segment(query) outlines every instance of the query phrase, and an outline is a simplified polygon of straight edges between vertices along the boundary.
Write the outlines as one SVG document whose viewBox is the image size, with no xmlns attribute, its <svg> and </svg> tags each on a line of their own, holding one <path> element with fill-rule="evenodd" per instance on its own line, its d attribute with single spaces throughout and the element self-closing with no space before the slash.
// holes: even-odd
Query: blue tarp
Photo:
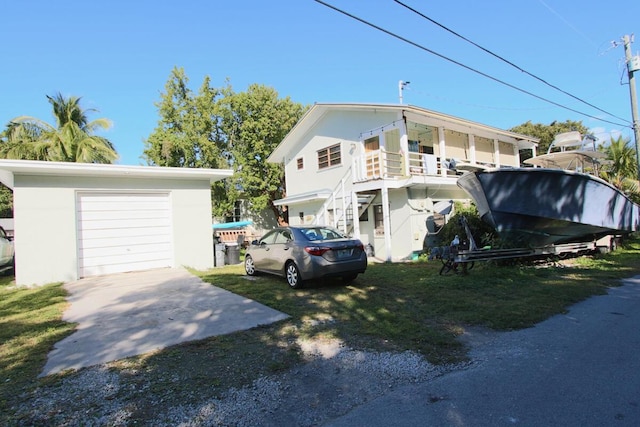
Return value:
<svg viewBox="0 0 640 427">
<path fill-rule="evenodd" d="M 230 222 L 226 223 L 212 224 L 212 228 L 215 229 L 226 229 L 241 228 L 252 224 L 252 221 L 249 220 L 247 221 Z"/>
</svg>

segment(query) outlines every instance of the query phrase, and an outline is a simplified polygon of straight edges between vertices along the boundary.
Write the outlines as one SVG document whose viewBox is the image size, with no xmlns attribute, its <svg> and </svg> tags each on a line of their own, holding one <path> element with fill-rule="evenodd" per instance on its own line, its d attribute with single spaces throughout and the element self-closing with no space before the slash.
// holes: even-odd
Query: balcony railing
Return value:
<svg viewBox="0 0 640 427">
<path fill-rule="evenodd" d="M 367 151 L 363 156 L 354 158 L 353 177 L 355 181 L 365 181 L 375 179 L 391 179 L 399 177 L 416 176 L 445 176 L 457 174 L 453 166 L 453 161 L 446 159 L 444 161 L 439 157 L 432 154 L 409 152 L 406 157 L 400 153 L 390 152 L 383 149 Z M 488 167 L 495 167 L 495 163 L 480 162 L 476 163 Z M 457 162 L 471 163 L 470 159 L 456 159 Z M 409 162 L 407 166 L 405 162 Z"/>
</svg>

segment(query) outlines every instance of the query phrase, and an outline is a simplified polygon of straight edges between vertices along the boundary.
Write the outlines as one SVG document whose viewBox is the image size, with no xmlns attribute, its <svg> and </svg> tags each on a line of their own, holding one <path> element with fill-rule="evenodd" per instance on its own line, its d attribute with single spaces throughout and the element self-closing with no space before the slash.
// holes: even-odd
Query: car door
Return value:
<svg viewBox="0 0 640 427">
<path fill-rule="evenodd" d="M 257 242 L 257 245 L 252 245 L 250 252 L 252 258 L 256 269 L 262 271 L 272 271 L 270 258 L 271 256 L 270 252 L 274 241 L 278 233 L 278 230 L 272 230 Z"/>
<path fill-rule="evenodd" d="M 292 236 L 291 230 L 287 229 L 280 229 L 272 245 L 271 246 L 269 255 L 271 264 L 272 271 L 282 274 L 284 273 L 284 266 L 287 259 L 289 259 L 290 255 Z"/>
</svg>

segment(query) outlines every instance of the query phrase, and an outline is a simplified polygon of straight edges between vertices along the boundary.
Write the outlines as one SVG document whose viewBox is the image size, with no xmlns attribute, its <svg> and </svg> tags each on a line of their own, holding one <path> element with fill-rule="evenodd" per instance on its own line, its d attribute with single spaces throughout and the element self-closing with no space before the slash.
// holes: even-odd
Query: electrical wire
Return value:
<svg viewBox="0 0 640 427">
<path fill-rule="evenodd" d="M 621 118 L 590 103 L 568 92 L 527 71 L 519 66 L 497 54 L 485 48 L 427 16 L 399 0 L 393 0 L 398 4 L 438 26 L 448 32 L 456 36 L 478 48 L 492 56 L 502 61 L 533 78 L 554 89 L 574 99 L 595 109 L 612 117 L 625 121 L 628 119 Z M 547 5 L 540 0 L 545 6 Z"/>
<path fill-rule="evenodd" d="M 404 42 L 454 64 L 515 90 L 551 104 L 563 109 L 600 121 L 623 127 L 629 127 L 629 124 L 622 124 L 614 122 L 582 112 L 555 102 L 521 88 L 466 65 L 417 43 L 365 20 L 336 7 L 321 0 L 313 0 L 348 17 L 355 20 Z"/>
</svg>

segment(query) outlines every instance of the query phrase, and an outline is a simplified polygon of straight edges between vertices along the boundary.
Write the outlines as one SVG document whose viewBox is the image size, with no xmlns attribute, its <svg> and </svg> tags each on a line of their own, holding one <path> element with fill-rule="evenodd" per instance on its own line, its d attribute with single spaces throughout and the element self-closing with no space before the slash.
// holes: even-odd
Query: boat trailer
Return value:
<svg viewBox="0 0 640 427">
<path fill-rule="evenodd" d="M 459 244 L 453 244 L 448 247 L 441 247 L 433 257 L 441 260 L 443 265 L 439 273 L 442 275 L 452 271 L 457 273 L 460 266 L 463 274 L 473 268 L 475 261 L 488 261 L 515 258 L 549 256 L 555 256 L 562 258 L 572 254 L 579 254 L 592 252 L 597 249 L 596 241 L 550 245 L 542 247 L 528 248 L 490 249 L 478 248 L 472 235 L 469 226 L 465 217 L 460 217 L 460 222 L 464 229 L 469 245 L 469 249 L 461 249 Z"/>
</svg>

